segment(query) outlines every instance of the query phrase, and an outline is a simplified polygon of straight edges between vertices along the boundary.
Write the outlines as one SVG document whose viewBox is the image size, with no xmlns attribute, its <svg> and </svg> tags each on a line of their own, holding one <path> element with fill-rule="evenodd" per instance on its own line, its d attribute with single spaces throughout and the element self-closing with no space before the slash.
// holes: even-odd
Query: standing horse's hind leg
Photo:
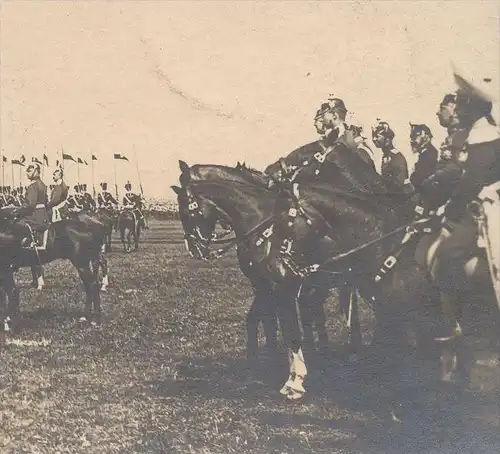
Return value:
<svg viewBox="0 0 500 454">
<path fill-rule="evenodd" d="M 101 317 L 100 296 L 99 287 L 96 275 L 90 268 L 90 261 L 88 261 L 83 264 L 76 265 L 79 274 L 84 286 L 86 295 L 85 310 L 85 316 L 80 319 L 83 321 L 87 320 L 93 325 L 101 323 Z"/>
</svg>

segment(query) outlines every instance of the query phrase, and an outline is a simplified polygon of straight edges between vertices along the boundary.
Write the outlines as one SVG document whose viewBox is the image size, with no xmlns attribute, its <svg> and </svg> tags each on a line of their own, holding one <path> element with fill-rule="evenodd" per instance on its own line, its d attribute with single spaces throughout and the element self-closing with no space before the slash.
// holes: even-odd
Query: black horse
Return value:
<svg viewBox="0 0 500 454">
<path fill-rule="evenodd" d="M 349 345 L 353 353 L 359 351 L 361 344 L 361 332 L 359 322 L 357 292 L 339 275 L 319 278 L 315 277 L 303 281 L 298 303 L 304 336 L 304 345 L 310 351 L 315 350 L 314 330 L 318 337 L 318 347 L 325 350 L 328 346 L 328 337 L 326 327 L 326 317 L 324 305 L 331 288 L 338 288 L 339 294 L 339 304 L 347 326 Z M 248 266 L 249 258 L 244 246 L 238 243 L 238 255 L 240 267 L 251 282 L 254 293 L 254 299 L 247 316 L 247 353 L 249 357 L 254 356 L 257 350 L 257 340 L 258 324 L 262 321 L 269 349 L 275 349 L 275 337 L 272 333 L 276 326 L 276 295 L 274 285 L 265 275 L 256 275 L 256 269 Z M 192 181 L 226 181 L 252 184 L 264 188 L 268 188 L 269 178 L 261 172 L 239 163 L 235 168 L 218 165 L 194 165 L 190 167 L 183 161 L 179 161 L 181 172 L 180 181 L 187 185 Z M 228 222 L 224 213 L 213 213 L 213 206 L 206 207 L 207 218 L 218 217 L 219 221 Z M 208 229 L 206 235 L 210 236 L 214 222 L 207 222 Z M 178 196 L 183 196 L 180 188 L 173 187 Z M 276 195 L 274 186 L 272 196 Z"/>
<path fill-rule="evenodd" d="M 285 345 L 291 349 L 290 375 L 281 392 L 291 399 L 299 399 L 305 391 L 302 384 L 306 371 L 302 350 L 302 339 L 295 304 L 304 279 L 296 276 L 286 282 L 276 282 L 269 273 L 268 268 L 270 240 L 273 235 L 273 228 L 275 217 L 275 207 L 280 194 L 257 185 L 243 182 L 210 180 L 212 181 L 193 181 L 182 188 L 173 188 L 178 194 L 179 210 L 189 250 L 195 258 L 202 259 L 209 257 L 209 246 L 218 212 L 223 213 L 226 218 L 230 219 L 238 244 L 238 255 L 242 270 L 249 279 L 259 281 L 265 280 L 273 285 L 276 309 L 282 332 Z"/>
<path fill-rule="evenodd" d="M 134 244 L 134 249 L 136 252 L 139 248 L 139 244 L 141 232 L 141 224 L 136 213 L 131 209 L 124 209 L 118 216 L 118 228 L 120 232 L 120 238 L 125 252 L 130 253 L 132 250 L 132 241 Z"/>
<path fill-rule="evenodd" d="M 414 256 L 417 240 L 424 234 L 415 222 L 408 228 L 405 210 L 394 204 L 394 200 L 383 195 L 372 195 L 360 192 L 345 191 L 333 188 L 329 184 L 304 184 L 295 188 L 294 194 L 280 200 L 276 213 L 275 234 L 272 239 L 268 257 L 269 271 L 273 280 L 283 283 L 305 274 L 339 272 L 346 273 L 359 290 L 364 299 L 372 303 L 379 328 L 379 342 L 384 344 L 392 360 L 402 359 L 409 350 L 408 330 L 414 334 L 419 352 L 437 360 L 437 346 L 434 341 L 444 327 L 438 295 L 425 270 L 416 263 Z M 313 255 L 320 241 L 326 237 L 331 239 L 328 250 L 324 247 L 326 260 Z M 292 208 L 302 214 L 292 219 L 289 214 Z"/>
<path fill-rule="evenodd" d="M 102 252 L 106 229 L 106 224 L 94 217 L 77 217 L 64 220 L 50 225 L 47 232 L 46 248 L 42 250 L 37 250 L 22 248 L 17 237 L 10 233 L 11 226 L 15 221 L 12 208 L 5 208 L 0 210 L 0 232 L 1 236 L 0 247 L 0 277 L 9 302 L 8 307 L 8 316 L 14 325 L 19 312 L 19 289 L 14 278 L 14 272 L 21 267 L 29 267 L 38 262 L 42 264 L 51 262 L 57 259 L 65 259 L 70 260 L 77 270 L 85 289 L 86 297 L 84 319 L 93 324 L 101 324 L 101 306 L 99 278 L 99 269 L 106 273 L 103 279 L 103 285 L 107 287 L 107 261 Z"/>
</svg>

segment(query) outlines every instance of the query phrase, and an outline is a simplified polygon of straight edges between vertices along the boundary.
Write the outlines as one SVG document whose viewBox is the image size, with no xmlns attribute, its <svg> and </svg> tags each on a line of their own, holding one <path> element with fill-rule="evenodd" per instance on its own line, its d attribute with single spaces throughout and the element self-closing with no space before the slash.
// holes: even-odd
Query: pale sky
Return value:
<svg viewBox="0 0 500 454">
<path fill-rule="evenodd" d="M 311 118 L 330 92 L 343 99 L 352 115 L 350 121 L 363 125 L 367 136 L 377 117 L 388 120 L 397 134 L 396 145 L 413 162 L 408 143 L 409 122 L 426 122 L 434 132 L 436 147 L 444 137 L 444 130 L 437 124 L 435 113 L 443 95 L 453 87 L 450 60 L 485 66 L 485 76 L 499 78 L 499 14 L 497 1 L 360 1 L 356 2 L 150 1 L 4 1 L 1 5 L 1 150 L 9 158 L 49 155 L 52 164 L 61 151 L 89 160 L 91 152 L 97 155 L 95 181 L 114 185 L 112 153 L 126 154 L 132 163 L 118 162 L 118 180 L 121 192 L 127 178 L 138 187 L 134 158 L 135 147 L 146 196 L 174 198 L 169 186 L 177 181 L 179 173 L 177 161 L 234 165 L 240 159 L 259 169 L 316 137 Z M 76 184 L 76 165 L 67 168 L 67 182 Z M 81 168 L 81 182 L 91 183 L 90 170 Z M 11 184 L 10 164 L 4 168 L 6 184 Z"/>
</svg>

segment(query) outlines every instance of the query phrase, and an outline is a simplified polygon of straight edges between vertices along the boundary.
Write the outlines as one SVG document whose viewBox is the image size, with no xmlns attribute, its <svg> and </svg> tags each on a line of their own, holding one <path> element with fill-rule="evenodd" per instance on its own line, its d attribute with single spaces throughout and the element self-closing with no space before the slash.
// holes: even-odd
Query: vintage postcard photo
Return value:
<svg viewBox="0 0 500 454">
<path fill-rule="evenodd" d="M 430 1 L 95 0 L 2 0 L 0 8 L 0 453 L 200 453 L 451 454 L 500 452 L 500 10 L 497 0 Z"/>
</svg>

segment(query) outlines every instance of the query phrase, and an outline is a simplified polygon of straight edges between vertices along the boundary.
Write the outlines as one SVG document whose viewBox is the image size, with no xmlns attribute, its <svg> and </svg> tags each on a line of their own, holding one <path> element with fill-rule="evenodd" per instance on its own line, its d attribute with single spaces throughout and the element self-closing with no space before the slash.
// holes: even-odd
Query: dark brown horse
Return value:
<svg viewBox="0 0 500 454">
<path fill-rule="evenodd" d="M 325 350 L 328 346 L 328 337 L 326 327 L 326 317 L 324 303 L 332 288 L 338 288 L 339 294 L 339 304 L 346 323 L 349 339 L 350 348 L 355 354 L 361 347 L 361 332 L 359 323 L 357 293 L 340 275 L 327 277 L 329 279 L 314 277 L 303 281 L 298 303 L 304 336 L 304 344 L 309 351 L 315 350 L 314 330 L 318 337 L 318 347 Z M 238 255 L 240 267 L 251 282 L 254 293 L 254 299 L 247 316 L 247 353 L 251 358 L 257 352 L 258 324 L 263 324 L 267 342 L 269 348 L 275 349 L 276 335 L 272 332 L 276 330 L 276 297 L 274 285 L 266 276 L 256 275 L 256 269 L 248 266 L 248 253 L 243 245 L 238 244 Z M 258 186 L 265 189 L 269 187 L 268 182 L 268 177 L 261 172 L 239 163 L 235 168 L 218 165 L 194 165 L 190 167 L 183 161 L 179 161 L 181 172 L 180 180 L 186 185 L 194 181 L 221 181 L 245 183 Z M 208 218 L 217 217 L 220 221 L 231 224 L 223 212 L 214 213 L 213 206 L 209 206 L 204 209 Z M 182 196 L 182 189 L 173 187 L 178 196 Z M 207 221 L 209 232 L 213 226 L 213 222 Z M 274 198 L 276 187 L 270 193 Z M 272 317 L 271 321 L 266 319 Z"/>
<path fill-rule="evenodd" d="M 91 220 L 78 217 L 64 220 L 50 225 L 47 234 L 46 249 L 36 251 L 32 249 L 21 248 L 17 237 L 9 232 L 14 221 L 12 209 L 5 208 L 0 211 L 0 276 L 9 302 L 8 307 L 8 315 L 14 324 L 19 313 L 19 289 L 14 279 L 14 272 L 21 267 L 31 267 L 38 261 L 42 264 L 51 262 L 58 259 L 65 259 L 70 260 L 77 270 L 85 289 L 86 298 L 84 319 L 93 324 L 101 324 L 101 313 L 99 275 L 99 268 L 106 272 L 102 286 L 107 287 L 107 261 L 102 252 L 104 244 L 106 228 L 106 223 L 95 218 Z"/>
<path fill-rule="evenodd" d="M 120 238 L 125 252 L 130 253 L 132 250 L 132 243 L 133 241 L 135 251 L 138 251 L 141 232 L 141 226 L 137 214 L 131 209 L 124 209 L 118 216 L 118 228 L 120 232 Z"/>
</svg>

